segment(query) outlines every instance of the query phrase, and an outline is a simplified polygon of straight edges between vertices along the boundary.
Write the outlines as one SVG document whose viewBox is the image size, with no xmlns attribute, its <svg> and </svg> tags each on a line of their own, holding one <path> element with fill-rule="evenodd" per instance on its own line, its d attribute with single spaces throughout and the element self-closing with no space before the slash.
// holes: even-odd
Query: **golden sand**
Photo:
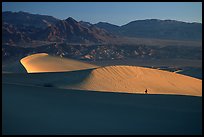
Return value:
<svg viewBox="0 0 204 137">
<path fill-rule="evenodd" d="M 105 67 L 94 69 L 87 78 L 82 81 L 82 82 L 75 85 L 67 86 L 68 85 L 61 86 L 64 88 L 72 88 L 89 90 L 102 91 L 118 92 L 133 93 L 140 93 L 144 94 L 146 89 L 147 89 L 148 94 L 176 94 L 187 95 L 202 96 L 202 80 L 179 74 L 176 73 L 159 70 L 141 67 L 131 66 L 107 66 L 109 67 Z"/>
<path fill-rule="evenodd" d="M 70 59 L 57 57 L 49 55 L 45 53 L 37 53 L 39 54 L 34 54 L 26 57 L 20 60 L 20 61 L 26 69 L 28 73 L 32 73 L 47 72 L 59 72 L 70 71 L 81 70 L 86 69 L 97 68 L 98 66 L 82 62 Z"/>
<path fill-rule="evenodd" d="M 71 89 L 91 90 L 98 91 L 116 92 L 135 93 L 140 93 L 144 94 L 146 89 L 147 89 L 148 94 L 174 94 L 187 95 L 202 96 L 202 80 L 187 76 L 171 72 L 160 70 L 148 68 L 133 66 L 114 66 L 100 67 L 93 65 L 73 60 L 56 57 L 51 56 L 47 54 L 41 53 L 43 54 L 35 54 L 22 59 L 21 62 L 29 73 L 38 72 L 56 72 L 67 71 L 80 70 L 94 68 L 89 74 L 89 75 L 81 80 L 77 83 L 73 83 L 67 82 L 65 77 L 60 82 L 52 83 L 60 88 Z"/>
</svg>

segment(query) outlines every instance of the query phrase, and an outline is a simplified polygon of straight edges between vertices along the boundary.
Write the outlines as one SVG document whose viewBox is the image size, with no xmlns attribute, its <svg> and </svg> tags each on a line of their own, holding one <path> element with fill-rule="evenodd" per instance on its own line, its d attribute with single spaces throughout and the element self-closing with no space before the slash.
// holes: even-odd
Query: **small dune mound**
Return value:
<svg viewBox="0 0 204 137">
<path fill-rule="evenodd" d="M 176 73 L 159 70 L 141 67 L 131 66 L 106 66 L 108 67 L 103 67 L 92 70 L 88 77 L 87 77 L 81 82 L 77 84 L 76 83 L 72 85 L 65 85 L 61 87 L 64 88 L 70 88 L 90 90 L 101 91 L 121 92 L 132 93 L 145 93 L 145 90 L 147 90 L 147 94 L 174 94 L 187 95 L 202 96 L 202 80 L 179 74 Z"/>
<path fill-rule="evenodd" d="M 45 53 L 37 53 L 39 54 L 34 54 L 26 57 L 20 60 L 20 61 L 22 64 L 26 69 L 28 73 L 33 73 L 50 72 L 61 72 L 72 71 L 79 70 L 90 69 L 97 68 L 98 66 L 82 62 L 70 59 L 57 57 L 49 55 Z"/>
</svg>

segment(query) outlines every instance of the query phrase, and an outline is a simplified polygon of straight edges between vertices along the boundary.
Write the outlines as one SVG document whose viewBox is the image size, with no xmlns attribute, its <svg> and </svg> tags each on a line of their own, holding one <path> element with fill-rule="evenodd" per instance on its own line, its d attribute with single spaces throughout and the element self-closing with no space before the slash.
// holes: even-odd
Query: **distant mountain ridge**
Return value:
<svg viewBox="0 0 204 137">
<path fill-rule="evenodd" d="M 104 29 L 114 34 L 120 34 L 120 26 L 119 26 L 105 22 L 100 22 L 94 25 L 100 28 Z"/>
<path fill-rule="evenodd" d="M 98 60 L 127 59 L 125 58 L 152 59 L 179 58 L 199 60 L 202 58 L 202 23 L 188 23 L 170 20 L 159 20 L 155 19 L 134 21 L 122 26 L 115 25 L 105 22 L 100 22 L 96 24 L 92 24 L 84 21 L 77 21 L 71 17 L 64 20 L 57 19 L 51 16 L 34 14 L 23 12 L 2 12 L 2 57 L 4 61 L 12 58 L 21 57 L 35 53 L 39 53 L 44 52 L 49 54 L 82 60 L 89 60 L 93 61 Z M 170 40 L 175 39 L 177 40 Z"/>
<path fill-rule="evenodd" d="M 92 42 L 99 43 L 105 41 L 109 38 L 107 37 L 113 37 L 106 32 L 106 31 L 96 27 L 95 26 L 85 27 L 75 20 L 72 18 L 70 17 L 65 20 L 61 20 L 59 21 L 54 25 L 52 25 L 47 28 L 41 32 L 39 33 L 38 38 L 41 40 L 53 41 L 57 41 L 64 42 L 64 41 L 69 42 Z"/>
<path fill-rule="evenodd" d="M 3 37 L 3 44 L 13 44 L 25 42 L 36 41 L 60 42 L 68 42 L 89 43 L 103 43 L 107 41 L 107 40 L 111 40 L 114 36 L 110 34 L 105 30 L 97 27 L 93 25 L 86 27 L 70 17 L 65 20 L 60 20 L 50 16 L 45 15 L 29 14 L 31 13 L 21 12 L 4 12 L 2 13 L 3 19 L 2 21 L 3 23 L 2 27 L 3 29 L 2 33 Z"/>
<path fill-rule="evenodd" d="M 21 12 L 23 11 L 17 12 L 5 11 L 7 12 L 2 12 L 2 21 L 7 23 L 12 24 L 19 27 L 23 25 L 23 26 L 32 27 L 41 28 L 45 28 L 49 25 L 54 24 L 60 20 L 51 16 L 45 15 L 33 14 L 26 12 Z"/>
<path fill-rule="evenodd" d="M 121 26 L 119 26 L 105 22 L 101 22 L 94 24 L 88 22 L 82 21 L 77 22 L 77 21 L 70 17 L 64 20 L 62 20 L 46 15 L 32 14 L 25 12 L 12 12 L 8 11 L 6 12 L 2 12 L 2 34 L 3 44 L 12 44 L 29 42 L 34 41 L 41 41 L 62 42 L 95 43 L 107 43 L 113 41 L 117 36 L 122 37 L 152 38 L 160 39 L 177 40 L 202 41 L 202 23 L 188 23 L 179 21 L 171 20 L 148 19 L 144 20 L 136 20 Z"/>
<path fill-rule="evenodd" d="M 117 26 L 109 23 L 100 22 L 94 25 L 96 25 L 96 26 L 104 29 L 114 34 L 124 36 L 130 37 L 147 38 L 169 39 L 172 40 L 193 40 L 198 41 L 202 40 L 202 24 L 200 23 L 189 23 L 173 20 L 167 20 L 151 19 L 147 19 L 145 20 L 136 20 L 121 26 Z"/>
</svg>

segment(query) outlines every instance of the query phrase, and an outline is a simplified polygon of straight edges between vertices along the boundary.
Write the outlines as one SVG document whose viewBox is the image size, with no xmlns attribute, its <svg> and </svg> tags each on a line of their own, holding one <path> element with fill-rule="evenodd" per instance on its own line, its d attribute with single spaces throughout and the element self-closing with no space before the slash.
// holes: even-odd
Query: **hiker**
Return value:
<svg viewBox="0 0 204 137">
<path fill-rule="evenodd" d="M 145 94 L 147 94 L 147 88 L 145 91 Z"/>
</svg>

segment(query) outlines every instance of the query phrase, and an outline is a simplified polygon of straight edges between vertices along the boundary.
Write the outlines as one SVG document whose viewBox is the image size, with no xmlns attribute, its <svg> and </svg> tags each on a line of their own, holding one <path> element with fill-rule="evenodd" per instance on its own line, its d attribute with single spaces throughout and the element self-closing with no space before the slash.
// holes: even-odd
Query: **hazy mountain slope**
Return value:
<svg viewBox="0 0 204 137">
<path fill-rule="evenodd" d="M 2 28 L 2 43 L 8 43 L 13 44 L 21 42 L 30 42 L 31 40 L 31 38 L 24 32 L 20 32 L 19 28 L 11 24 L 4 22 L 3 21 Z"/>
<path fill-rule="evenodd" d="M 107 31 L 112 33 L 115 34 L 120 34 L 120 27 L 116 25 L 105 22 L 101 22 L 94 24 L 96 26 L 103 29 L 107 30 Z"/>
<path fill-rule="evenodd" d="M 11 45 L 19 45 L 22 43 L 30 42 L 35 41 L 60 42 L 79 43 L 105 43 L 111 41 L 114 37 L 114 36 L 108 33 L 108 32 L 93 25 L 89 27 L 86 27 L 79 22 L 70 17 L 65 20 L 62 20 L 56 19 L 51 16 L 39 15 L 31 14 L 23 12 L 4 12 L 2 13 L 3 17 L 3 21 L 2 19 L 3 25 L 2 24 L 3 32 L 3 44 L 7 43 Z"/>
<path fill-rule="evenodd" d="M 25 12 L 13 12 L 7 11 L 9 12 L 2 12 L 2 21 L 7 23 L 12 24 L 19 27 L 23 26 L 26 27 L 44 28 L 45 28 L 49 25 L 54 24 L 60 19 L 57 19 L 51 16 L 46 15 L 32 14 Z"/>
<path fill-rule="evenodd" d="M 113 42 L 117 35 L 128 37 L 149 38 L 165 39 L 174 40 L 185 40 L 202 41 L 202 23 L 189 23 L 172 20 L 161 20 L 155 19 L 139 20 L 133 21 L 124 25 L 120 26 L 104 22 L 100 22 L 96 24 L 90 24 L 92 23 L 82 21 L 78 22 L 70 17 L 65 20 L 60 20 L 55 18 L 51 16 L 44 15 L 32 14 L 24 12 L 2 12 L 3 31 L 3 43 L 10 43 L 10 44 L 18 42 L 29 42 L 33 40 L 50 41 L 61 41 L 72 42 L 100 43 L 104 43 Z M 12 26 L 17 29 L 11 29 L 19 31 L 15 32 L 10 31 Z M 17 38 L 16 35 L 20 35 Z"/>
<path fill-rule="evenodd" d="M 172 20 L 167 20 L 151 19 L 147 19 L 145 20 L 137 20 L 126 24 L 119 27 L 112 24 L 99 22 L 101 23 L 96 24 L 97 26 L 107 30 L 108 31 L 112 32 L 112 33 L 124 36 L 143 38 L 156 38 L 161 39 L 180 40 L 190 40 L 201 41 L 202 39 L 202 24 L 200 23 L 190 23 Z"/>
<path fill-rule="evenodd" d="M 80 24 L 84 27 L 88 28 L 92 26 L 94 24 L 89 23 L 91 22 L 79 21 Z"/>
<path fill-rule="evenodd" d="M 62 41 L 78 43 L 82 42 L 82 43 L 86 42 L 85 43 L 89 42 L 92 43 L 96 42 L 95 43 L 105 42 L 112 37 L 114 37 L 109 34 L 104 30 L 100 29 L 96 27 L 92 26 L 88 28 L 85 27 L 75 20 L 72 18 L 70 17 L 65 20 L 62 20 L 58 22 L 54 25 L 49 27 L 41 32 L 39 32 L 39 35 L 36 37 L 42 40 L 55 41 Z M 41 34 L 45 36 L 41 38 Z"/>
</svg>

